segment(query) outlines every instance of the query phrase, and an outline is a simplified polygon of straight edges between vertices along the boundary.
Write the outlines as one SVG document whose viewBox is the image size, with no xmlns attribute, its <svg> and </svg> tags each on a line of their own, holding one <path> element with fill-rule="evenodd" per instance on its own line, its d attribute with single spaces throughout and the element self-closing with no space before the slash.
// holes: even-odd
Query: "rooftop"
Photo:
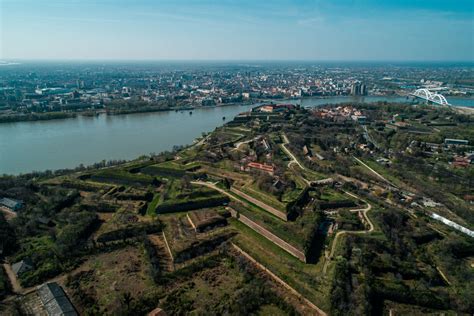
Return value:
<svg viewBox="0 0 474 316">
<path fill-rule="evenodd" d="M 68 298 L 63 290 L 57 283 L 53 282 L 54 283 L 46 283 L 38 287 L 37 292 L 48 314 L 49 315 L 53 316 L 67 315 L 74 316 L 78 315 Z"/>
</svg>

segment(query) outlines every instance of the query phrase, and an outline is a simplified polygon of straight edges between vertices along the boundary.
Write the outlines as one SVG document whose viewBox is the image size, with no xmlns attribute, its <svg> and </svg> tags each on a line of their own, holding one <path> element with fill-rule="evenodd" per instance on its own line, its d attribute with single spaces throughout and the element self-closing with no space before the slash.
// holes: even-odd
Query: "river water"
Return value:
<svg viewBox="0 0 474 316">
<path fill-rule="evenodd" d="M 104 114 L 96 117 L 79 117 L 71 119 L 29 122 L 21 122 L 0 124 L 0 174 L 17 174 L 30 172 L 35 170 L 40 171 L 67 168 L 73 168 L 80 164 L 88 165 L 102 160 L 123 159 L 133 159 L 143 154 L 156 153 L 172 149 L 174 145 L 185 145 L 190 144 L 204 132 L 210 132 L 239 113 L 249 109 L 253 106 L 227 106 L 194 110 L 191 115 L 188 111 L 178 112 L 172 111 L 110 116 Z M 324 104 L 357 101 L 369 102 L 384 101 L 406 102 L 406 98 L 366 97 L 360 100 L 347 97 L 321 98 L 306 98 L 302 100 L 289 100 L 289 102 L 298 103 L 304 106 L 316 106 Z M 456 99 L 450 98 L 450 103 L 457 105 L 474 106 L 474 99 Z"/>
</svg>

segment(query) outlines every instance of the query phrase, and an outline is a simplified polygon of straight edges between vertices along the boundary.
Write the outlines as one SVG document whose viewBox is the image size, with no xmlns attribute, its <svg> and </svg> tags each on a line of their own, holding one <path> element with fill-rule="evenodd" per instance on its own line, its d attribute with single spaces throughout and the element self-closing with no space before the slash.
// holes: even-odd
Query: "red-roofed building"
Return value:
<svg viewBox="0 0 474 316">
<path fill-rule="evenodd" d="M 465 157 L 455 157 L 453 162 L 453 166 L 458 167 L 468 167 L 470 165 L 470 161 Z"/>
<path fill-rule="evenodd" d="M 255 162 L 251 162 L 247 164 L 247 167 L 250 169 L 255 169 L 269 173 L 271 175 L 273 175 L 275 170 L 274 166 L 272 165 L 262 164 Z"/>
</svg>

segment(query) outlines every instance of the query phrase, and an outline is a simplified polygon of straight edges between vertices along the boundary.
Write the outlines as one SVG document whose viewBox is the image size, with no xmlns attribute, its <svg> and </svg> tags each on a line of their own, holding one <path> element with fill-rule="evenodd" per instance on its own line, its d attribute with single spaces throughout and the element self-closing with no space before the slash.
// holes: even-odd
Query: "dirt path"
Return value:
<svg viewBox="0 0 474 316">
<path fill-rule="evenodd" d="M 23 288 L 19 282 L 15 274 L 12 269 L 10 264 L 4 263 L 6 264 L 3 264 L 4 269 L 10 281 L 10 283 L 12 287 L 12 291 L 15 293 L 19 294 L 23 293 L 24 289 Z"/>
<path fill-rule="evenodd" d="M 289 141 L 286 135 L 282 133 L 282 137 L 284 142 L 281 146 L 283 150 L 291 159 L 292 160 L 288 163 L 288 167 L 290 167 L 290 165 L 294 163 L 298 165 L 302 170 L 305 170 L 305 168 L 297 159 L 286 146 L 288 143 L 289 145 Z"/>
<path fill-rule="evenodd" d="M 239 149 L 241 145 L 246 144 L 257 140 L 261 137 L 259 136 L 248 140 L 242 141 L 239 142 L 235 144 L 235 148 L 232 150 L 237 150 Z"/>
<path fill-rule="evenodd" d="M 216 186 L 215 184 L 207 182 L 201 181 L 191 181 L 192 184 L 205 186 L 215 190 L 237 201 L 242 202 L 242 201 L 226 191 Z"/>
<path fill-rule="evenodd" d="M 360 164 L 366 168 L 379 178 L 384 181 L 391 186 L 395 188 L 399 188 L 391 182 L 380 174 L 373 169 L 361 160 L 354 156 L 352 157 Z"/>
<path fill-rule="evenodd" d="M 329 264 L 333 257 L 338 241 L 339 237 L 344 234 L 365 234 L 370 233 L 374 231 L 374 226 L 372 222 L 366 214 L 372 209 L 372 205 L 362 199 L 356 195 L 345 191 L 343 192 L 352 197 L 362 201 L 368 205 L 364 208 L 360 209 L 351 209 L 350 212 L 361 212 L 370 228 L 362 231 L 353 231 L 343 230 L 337 232 L 332 243 L 331 248 L 330 254 L 326 258 L 326 260 L 323 268 L 323 272 L 325 275 Z"/>
<path fill-rule="evenodd" d="M 17 213 L 12 211 L 5 207 L 1 206 L 0 207 L 0 211 L 4 213 L 5 217 L 6 220 L 8 221 L 16 217 L 17 217 Z"/>
</svg>

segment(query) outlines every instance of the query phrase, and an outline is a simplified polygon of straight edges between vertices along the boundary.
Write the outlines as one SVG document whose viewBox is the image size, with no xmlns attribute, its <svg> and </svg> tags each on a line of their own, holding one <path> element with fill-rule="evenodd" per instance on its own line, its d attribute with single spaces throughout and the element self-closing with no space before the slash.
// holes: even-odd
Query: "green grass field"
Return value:
<svg viewBox="0 0 474 316">
<path fill-rule="evenodd" d="M 315 217 L 314 213 L 310 211 L 305 212 L 303 216 L 298 217 L 295 221 L 290 221 L 286 222 L 258 208 L 250 206 L 252 207 L 242 207 L 238 209 L 242 214 L 252 220 L 295 247 L 302 250 L 309 232 L 312 228 Z"/>
<path fill-rule="evenodd" d="M 232 219 L 230 224 L 242 232 L 234 238 L 234 242 L 241 248 L 259 262 L 282 279 L 312 302 L 325 311 L 329 311 L 330 273 L 325 276 L 322 274 L 323 260 L 315 265 L 303 263 L 246 226 L 236 220 Z"/>
<path fill-rule="evenodd" d="M 156 215 L 156 211 L 155 211 L 158 204 L 160 200 L 160 194 L 155 194 L 152 201 L 149 203 L 147 209 L 146 214 L 150 216 L 152 216 Z"/>
<path fill-rule="evenodd" d="M 127 184 L 131 185 L 136 183 L 144 185 L 151 185 L 154 179 L 152 176 L 144 174 L 134 173 L 127 172 L 127 171 L 120 168 L 114 168 L 112 169 L 104 169 L 99 171 L 92 174 L 91 179 L 95 181 L 102 182 L 106 182 L 123 184 Z"/>
<path fill-rule="evenodd" d="M 253 184 L 248 184 L 241 187 L 239 189 L 243 192 L 251 196 L 272 207 L 285 213 L 286 211 L 286 204 L 278 200 L 276 197 L 261 191 L 254 182 Z"/>
</svg>

